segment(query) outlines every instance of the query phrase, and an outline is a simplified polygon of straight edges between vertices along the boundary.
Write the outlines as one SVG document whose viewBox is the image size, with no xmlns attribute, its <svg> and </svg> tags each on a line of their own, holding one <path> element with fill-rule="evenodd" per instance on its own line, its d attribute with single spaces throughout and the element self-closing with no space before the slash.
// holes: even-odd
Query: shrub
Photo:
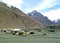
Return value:
<svg viewBox="0 0 60 43">
<path fill-rule="evenodd" d="M 34 34 L 34 32 L 30 32 L 30 34 Z"/>
<path fill-rule="evenodd" d="M 56 30 L 53 29 L 49 30 L 49 32 L 56 32 L 54 31 Z"/>
<path fill-rule="evenodd" d="M 40 28 L 39 30 L 38 28 L 38 32 L 41 32 Z"/>
<path fill-rule="evenodd" d="M 43 35 L 46 35 L 46 33 L 43 33 Z"/>
<path fill-rule="evenodd" d="M 19 32 L 19 35 L 23 35 L 23 32 Z"/>
<path fill-rule="evenodd" d="M 10 32 L 14 35 L 17 33 L 14 32 Z"/>
</svg>

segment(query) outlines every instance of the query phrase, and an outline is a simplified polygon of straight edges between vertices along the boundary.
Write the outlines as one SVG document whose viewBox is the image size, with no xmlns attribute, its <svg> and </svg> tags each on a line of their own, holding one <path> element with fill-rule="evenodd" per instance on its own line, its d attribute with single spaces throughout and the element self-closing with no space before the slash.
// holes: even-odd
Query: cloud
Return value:
<svg viewBox="0 0 60 43">
<path fill-rule="evenodd" d="M 10 6 L 11 5 L 15 7 L 20 8 L 22 3 L 23 3 L 22 0 L 2 0 L 2 1 Z"/>
<path fill-rule="evenodd" d="M 56 1 L 57 0 L 43 0 L 41 4 L 40 5 L 36 5 L 38 6 L 34 9 L 39 10 L 40 10 L 48 8 L 54 6 L 54 5 Z"/>
<path fill-rule="evenodd" d="M 60 9 L 56 9 L 56 10 L 55 9 L 54 10 L 51 10 L 46 12 L 42 12 L 43 9 L 45 11 L 44 9 L 48 9 L 54 7 L 55 5 L 60 4 L 59 0 L 43 0 L 39 3 L 36 6 L 28 8 L 28 7 L 26 8 L 24 7 L 22 8 L 22 4 L 25 4 L 26 3 L 27 4 L 27 6 L 29 6 L 27 2 L 24 2 L 24 0 L 0 0 L 0 1 L 3 1 L 5 3 L 7 3 L 10 6 L 11 5 L 17 7 L 17 8 L 21 9 L 22 11 L 26 13 L 33 11 L 34 10 L 40 11 L 43 15 L 47 16 L 50 20 L 54 20 L 60 18 Z M 22 10 L 24 8 L 24 10 Z M 34 5 L 34 4 L 31 4 Z M 21 8 L 22 8 L 22 9 Z"/>
<path fill-rule="evenodd" d="M 26 9 L 25 11 L 26 13 L 30 11 L 30 12 L 34 10 L 41 11 L 41 10 L 50 8 L 56 5 L 56 4 L 60 4 L 56 2 L 58 1 L 56 0 L 42 0 L 42 2 L 36 5 L 38 6 L 35 7 Z"/>
<path fill-rule="evenodd" d="M 51 20 L 52 20 L 52 21 L 60 18 L 60 8 L 58 9 L 52 9 L 46 12 L 42 12 L 42 10 L 46 11 L 43 9 L 48 9 L 54 7 L 56 5 L 60 4 L 59 0 L 41 0 L 43 1 L 39 4 L 37 4 L 37 6 L 33 8 L 29 8 L 25 10 L 25 14 L 26 13 L 30 12 L 34 10 L 41 11 L 39 12 L 46 16 Z"/>
<path fill-rule="evenodd" d="M 0 0 L 1 3 L 3 1 L 1 0 Z"/>
<path fill-rule="evenodd" d="M 52 19 L 52 21 L 60 18 L 60 7 L 59 9 L 48 11 L 50 12 L 42 13 L 49 18 L 51 21 Z"/>
</svg>

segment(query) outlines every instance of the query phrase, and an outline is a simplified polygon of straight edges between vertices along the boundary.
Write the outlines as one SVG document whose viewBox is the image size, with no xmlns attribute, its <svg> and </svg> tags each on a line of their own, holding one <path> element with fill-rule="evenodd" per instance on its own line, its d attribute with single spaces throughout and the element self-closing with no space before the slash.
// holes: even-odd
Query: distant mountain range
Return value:
<svg viewBox="0 0 60 43">
<path fill-rule="evenodd" d="M 53 23 L 54 22 L 58 25 L 60 25 L 60 20 L 59 18 L 56 22 L 54 19 Z"/>
<path fill-rule="evenodd" d="M 35 10 L 33 11 L 29 13 L 28 12 L 28 16 L 32 17 L 32 18 L 36 19 L 36 20 L 41 22 L 47 26 L 49 25 L 53 25 L 55 23 L 50 20 L 45 16 L 44 16 L 39 12 Z"/>
<path fill-rule="evenodd" d="M 42 22 L 37 21 L 28 16 L 20 10 L 18 8 L 14 7 L 13 6 L 9 7 L 4 3 L 0 2 L 0 28 L 15 28 L 26 29 L 39 28 L 45 27 Z"/>
</svg>

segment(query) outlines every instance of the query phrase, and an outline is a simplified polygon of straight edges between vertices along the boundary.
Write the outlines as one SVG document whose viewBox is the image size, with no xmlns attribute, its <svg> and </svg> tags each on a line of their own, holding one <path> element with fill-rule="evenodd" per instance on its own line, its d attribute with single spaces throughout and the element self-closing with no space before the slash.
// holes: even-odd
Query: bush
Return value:
<svg viewBox="0 0 60 43">
<path fill-rule="evenodd" d="M 14 35 L 15 35 L 15 33 L 11 33 Z"/>
<path fill-rule="evenodd" d="M 19 35 L 23 35 L 23 32 L 19 32 Z"/>
<path fill-rule="evenodd" d="M 43 35 L 46 35 L 46 33 L 43 33 Z"/>
<path fill-rule="evenodd" d="M 56 32 L 54 31 L 56 30 L 53 29 L 49 30 L 49 32 Z"/>
<path fill-rule="evenodd" d="M 6 30 L 3 31 L 6 32 Z"/>
<path fill-rule="evenodd" d="M 14 35 L 17 33 L 14 32 L 10 32 Z"/>
<path fill-rule="evenodd" d="M 38 28 L 38 32 L 41 32 L 40 28 L 39 30 Z"/>
<path fill-rule="evenodd" d="M 34 32 L 30 32 L 30 34 L 34 34 Z"/>
</svg>

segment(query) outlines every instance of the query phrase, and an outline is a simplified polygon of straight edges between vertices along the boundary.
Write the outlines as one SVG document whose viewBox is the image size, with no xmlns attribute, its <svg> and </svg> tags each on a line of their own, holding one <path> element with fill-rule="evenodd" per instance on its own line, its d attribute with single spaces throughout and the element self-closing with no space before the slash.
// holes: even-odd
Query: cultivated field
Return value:
<svg viewBox="0 0 60 43">
<path fill-rule="evenodd" d="M 0 43 L 60 43 L 60 31 L 52 32 L 54 33 L 50 32 L 39 32 L 35 31 L 35 34 L 27 35 L 23 36 L 17 35 L 7 34 L 3 32 L 0 32 Z M 46 35 L 41 35 L 44 33 L 46 33 Z"/>
</svg>

